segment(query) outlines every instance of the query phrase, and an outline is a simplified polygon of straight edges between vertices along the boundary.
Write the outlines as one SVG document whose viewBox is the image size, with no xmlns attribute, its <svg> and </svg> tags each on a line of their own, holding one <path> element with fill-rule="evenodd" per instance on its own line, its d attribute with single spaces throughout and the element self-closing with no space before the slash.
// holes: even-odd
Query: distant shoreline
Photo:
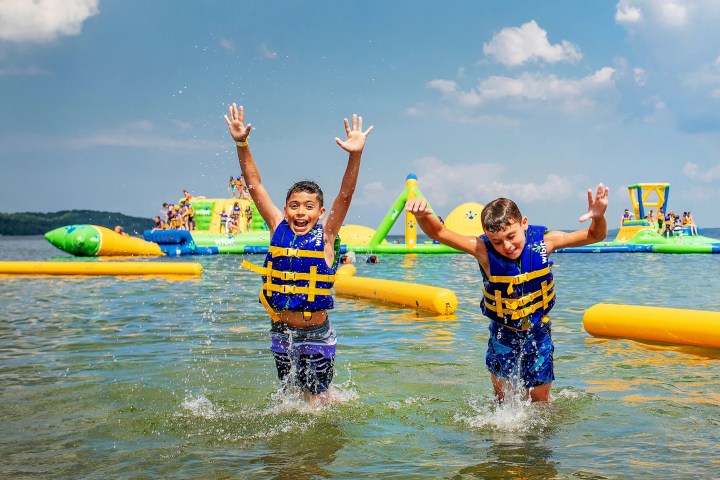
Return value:
<svg viewBox="0 0 720 480">
<path fill-rule="evenodd" d="M 118 225 L 122 226 L 129 234 L 141 237 L 144 231 L 153 227 L 153 221 L 149 218 L 129 216 L 118 212 L 111 212 L 87 210 L 66 210 L 48 213 L 36 212 L 10 213 L 0 213 L 0 235 L 7 236 L 42 235 L 54 229 L 69 225 L 88 224 L 103 226 L 112 229 Z"/>
</svg>

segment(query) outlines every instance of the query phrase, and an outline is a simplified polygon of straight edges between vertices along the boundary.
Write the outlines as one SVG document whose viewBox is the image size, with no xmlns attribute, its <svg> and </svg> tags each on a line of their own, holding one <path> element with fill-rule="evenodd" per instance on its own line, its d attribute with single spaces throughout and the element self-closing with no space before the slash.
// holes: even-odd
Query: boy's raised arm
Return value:
<svg viewBox="0 0 720 480">
<path fill-rule="evenodd" d="M 609 189 L 601 183 L 597 187 L 595 198 L 590 188 L 587 193 L 588 197 L 588 211 L 578 219 L 582 222 L 588 219 L 592 219 L 589 228 L 572 232 L 550 231 L 545 236 L 546 247 L 549 253 L 557 249 L 561 248 L 582 246 L 598 242 L 604 240 L 607 235 L 607 222 L 605 217 L 605 213 L 608 205 Z"/>
<path fill-rule="evenodd" d="M 478 259 L 481 263 L 486 263 L 487 254 L 484 243 L 476 237 L 462 235 L 446 228 L 433 213 L 425 198 L 414 198 L 408 200 L 405 207 L 406 211 L 414 215 L 420 227 L 429 238 L 443 244 L 472 255 Z"/>
<path fill-rule="evenodd" d="M 345 219 L 356 187 L 361 159 L 366 139 L 374 127 L 372 126 L 363 132 L 362 127 L 362 118 L 354 113 L 351 126 L 347 118 L 343 120 L 347 137 L 345 141 L 335 138 L 337 144 L 349 153 L 347 166 L 341 182 L 340 190 L 331 207 L 324 223 L 325 233 L 328 242 L 333 243 Z"/>
<path fill-rule="evenodd" d="M 241 170 L 250 194 L 259 212 L 267 224 L 272 234 L 284 217 L 283 213 L 276 207 L 262 184 L 260 174 L 250 150 L 248 138 L 253 125 L 244 123 L 244 111 L 243 106 L 238 107 L 234 102 L 229 106 L 229 113 L 224 116 L 225 120 L 228 125 L 230 133 L 237 146 L 237 152 Z"/>
</svg>

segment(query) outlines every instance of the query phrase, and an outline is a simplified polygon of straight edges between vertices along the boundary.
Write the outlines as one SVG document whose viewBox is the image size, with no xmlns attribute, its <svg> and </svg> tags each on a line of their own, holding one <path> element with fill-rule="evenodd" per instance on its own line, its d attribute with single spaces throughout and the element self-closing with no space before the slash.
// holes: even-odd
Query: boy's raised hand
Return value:
<svg viewBox="0 0 720 480">
<path fill-rule="evenodd" d="M 412 198 L 407 201 L 405 207 L 406 211 L 413 214 L 417 218 L 433 215 L 433 210 L 429 206 L 425 198 Z"/>
<path fill-rule="evenodd" d="M 362 130 L 362 117 L 360 117 L 356 114 L 353 114 L 352 119 L 352 127 L 351 127 L 347 118 L 344 119 L 344 124 L 347 136 L 347 138 L 344 142 L 337 137 L 335 139 L 336 143 L 342 148 L 349 153 L 353 153 L 362 152 L 366 138 L 374 127 L 372 126 L 368 128 L 364 133 Z"/>
<path fill-rule="evenodd" d="M 229 116 L 226 114 L 224 118 L 229 127 L 230 134 L 236 142 L 241 142 L 246 140 L 249 135 L 252 128 L 252 125 L 248 123 L 247 126 L 244 122 L 244 113 L 243 106 L 238 107 L 234 102 L 229 107 Z"/>
<path fill-rule="evenodd" d="M 588 194 L 588 211 L 578 219 L 581 223 L 591 218 L 595 219 L 604 217 L 608 204 L 609 188 L 600 183 L 597 188 L 594 200 L 593 197 L 592 190 L 588 189 L 587 196 Z"/>
</svg>

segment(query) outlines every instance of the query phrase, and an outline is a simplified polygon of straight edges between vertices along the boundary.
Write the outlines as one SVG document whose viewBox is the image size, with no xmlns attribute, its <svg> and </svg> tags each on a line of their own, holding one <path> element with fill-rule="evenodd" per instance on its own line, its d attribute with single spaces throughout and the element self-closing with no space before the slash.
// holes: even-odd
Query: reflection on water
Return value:
<svg viewBox="0 0 720 480">
<path fill-rule="evenodd" d="M 645 344 L 627 340 L 593 339 L 582 330 L 582 312 L 593 304 L 603 302 L 720 310 L 717 294 L 720 279 L 703 273 L 718 271 L 720 255 L 566 254 L 555 256 L 558 302 L 552 313 L 557 377 L 551 405 L 530 404 L 519 396 L 497 406 L 484 362 L 488 323 L 479 315 L 480 278 L 476 262 L 466 255 L 384 255 L 379 265 L 357 264 L 358 275 L 414 282 L 453 289 L 461 302 L 455 315 L 443 316 L 354 299 L 338 297 L 333 317 L 339 339 L 335 386 L 339 401 L 316 410 L 280 388 L 268 346 L 268 319 L 257 299 L 258 277 L 239 268 L 242 257 L 233 255 L 169 260 L 202 262 L 204 276 L 191 282 L 154 278 L 0 278 L 0 303 L 6 316 L 0 326 L 0 475 L 4 478 L 389 478 L 668 478 L 713 478 L 719 465 L 715 453 L 720 442 L 720 375 L 718 350 Z M 46 260 L 59 254 L 41 238 L 0 238 L 0 251 L 15 260 Z"/>
<path fill-rule="evenodd" d="M 517 479 L 550 479 L 557 478 L 558 472 L 557 468 L 558 462 L 553 459 L 553 451 L 545 446 L 541 440 L 508 439 L 507 441 L 497 440 L 489 442 L 487 449 L 488 459 L 475 465 L 461 468 L 455 478 L 485 478 L 502 479 L 508 478 Z"/>
</svg>

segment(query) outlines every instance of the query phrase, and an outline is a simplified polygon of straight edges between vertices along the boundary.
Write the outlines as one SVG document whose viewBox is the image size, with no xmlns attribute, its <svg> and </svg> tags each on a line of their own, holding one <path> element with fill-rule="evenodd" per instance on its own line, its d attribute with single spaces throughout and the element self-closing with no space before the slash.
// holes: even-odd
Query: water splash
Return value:
<svg viewBox="0 0 720 480">
<path fill-rule="evenodd" d="M 181 407 L 189 411 L 194 416 L 206 419 L 215 419 L 224 415 L 223 409 L 214 405 L 208 398 L 201 394 L 194 397 L 192 395 L 184 397 Z"/>
<path fill-rule="evenodd" d="M 490 429 L 495 431 L 525 433 L 538 429 L 543 430 L 549 423 L 549 410 L 544 403 L 532 403 L 528 400 L 514 400 L 498 403 L 493 399 L 483 398 L 481 399 L 470 399 L 469 406 L 472 410 L 472 414 L 455 414 L 455 420 L 464 423 L 474 429 Z"/>
<path fill-rule="evenodd" d="M 327 399 L 312 398 L 305 393 L 299 388 L 290 386 L 282 387 L 271 395 L 272 403 L 264 413 L 268 415 L 278 415 L 288 413 L 304 413 L 319 414 L 334 406 L 351 402 L 360 398 L 351 379 L 341 384 L 332 385 L 328 391 L 329 393 Z"/>
</svg>

